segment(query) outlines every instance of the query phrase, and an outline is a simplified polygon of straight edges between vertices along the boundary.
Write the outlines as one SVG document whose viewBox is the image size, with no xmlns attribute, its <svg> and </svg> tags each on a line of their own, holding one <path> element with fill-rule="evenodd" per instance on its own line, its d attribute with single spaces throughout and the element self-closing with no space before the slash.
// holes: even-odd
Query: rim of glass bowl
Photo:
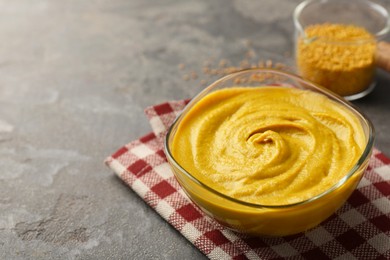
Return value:
<svg viewBox="0 0 390 260">
<path fill-rule="evenodd" d="M 386 8 L 379 4 L 371 1 L 363 0 L 355 0 L 355 2 L 365 5 L 379 13 L 386 19 L 386 23 L 384 27 L 380 30 L 375 33 L 373 33 L 374 39 L 358 39 L 351 41 L 339 41 L 327 40 L 326 38 L 316 37 L 312 37 L 310 38 L 306 37 L 304 28 L 303 27 L 299 20 L 300 17 L 305 8 L 311 4 L 318 3 L 325 3 L 330 1 L 316 0 L 305 0 L 296 6 L 293 13 L 293 19 L 295 27 L 308 43 L 318 40 L 322 42 L 333 44 L 344 45 L 353 45 L 360 44 L 373 43 L 383 38 L 390 30 L 390 15 Z"/>
<path fill-rule="evenodd" d="M 374 128 L 372 122 L 355 106 L 336 94 L 314 83 L 294 74 L 274 69 L 245 69 L 240 71 L 227 75 L 217 80 L 193 97 L 183 110 L 179 113 L 170 127 L 164 140 L 164 151 L 170 163 L 172 164 L 195 183 L 213 194 L 233 202 L 246 206 L 257 208 L 286 208 L 306 204 L 317 200 L 332 192 L 341 186 L 356 173 L 359 168 L 363 165 L 370 155 L 374 145 Z M 364 150 L 358 161 L 348 173 L 335 184 L 331 187 L 323 192 L 309 199 L 294 203 L 278 205 L 271 205 L 254 203 L 248 202 L 231 197 L 216 190 L 200 181 L 190 173 L 185 170 L 175 159 L 171 152 L 169 142 L 172 132 L 178 125 L 187 112 L 201 99 L 210 93 L 213 88 L 223 81 L 225 81 L 235 77 L 243 73 L 256 73 L 254 72 L 270 73 L 280 75 L 305 84 L 316 90 L 316 92 L 324 95 L 334 101 L 342 104 L 352 111 L 359 119 L 367 124 L 368 130 L 368 139 Z M 284 87 L 292 87 L 287 85 Z M 299 88 L 298 86 L 294 86 L 295 88 Z"/>
</svg>

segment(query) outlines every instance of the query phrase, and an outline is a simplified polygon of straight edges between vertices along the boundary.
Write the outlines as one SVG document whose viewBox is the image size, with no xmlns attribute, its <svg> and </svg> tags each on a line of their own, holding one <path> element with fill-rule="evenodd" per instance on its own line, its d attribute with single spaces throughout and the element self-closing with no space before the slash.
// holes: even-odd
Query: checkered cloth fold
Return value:
<svg viewBox="0 0 390 260">
<path fill-rule="evenodd" d="M 368 168 L 358 187 L 344 206 L 328 219 L 317 227 L 304 233 L 286 237 L 250 237 L 230 231 L 207 216 L 194 205 L 185 194 L 174 177 L 163 151 L 163 139 L 170 125 L 187 103 L 186 101 L 173 101 L 147 108 L 145 112 L 154 131 L 138 139 L 126 144 L 106 159 L 105 163 L 133 190 L 151 207 L 207 256 L 211 259 L 272 259 L 291 258 L 298 259 L 302 258 L 317 259 L 390 259 L 390 159 L 375 148 Z"/>
</svg>

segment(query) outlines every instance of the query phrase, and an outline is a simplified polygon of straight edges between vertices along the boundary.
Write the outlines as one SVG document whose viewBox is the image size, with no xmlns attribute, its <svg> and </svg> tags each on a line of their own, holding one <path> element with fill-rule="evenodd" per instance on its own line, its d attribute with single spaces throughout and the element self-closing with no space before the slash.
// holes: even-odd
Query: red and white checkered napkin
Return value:
<svg viewBox="0 0 390 260">
<path fill-rule="evenodd" d="M 325 259 L 332 258 L 348 259 L 352 258 L 365 259 L 390 259 L 390 160 L 378 150 L 374 150 L 369 166 L 360 184 L 346 204 L 327 220 L 317 227 L 304 233 L 292 236 L 276 238 L 250 237 L 232 232 L 220 225 L 200 211 L 186 196 L 175 179 L 167 162 L 163 149 L 163 139 L 169 126 L 186 104 L 185 100 L 161 104 L 147 108 L 145 112 L 154 131 L 124 146 L 106 159 L 106 164 L 149 205 L 207 256 L 211 259 L 270 259 L 293 258 Z"/>
</svg>

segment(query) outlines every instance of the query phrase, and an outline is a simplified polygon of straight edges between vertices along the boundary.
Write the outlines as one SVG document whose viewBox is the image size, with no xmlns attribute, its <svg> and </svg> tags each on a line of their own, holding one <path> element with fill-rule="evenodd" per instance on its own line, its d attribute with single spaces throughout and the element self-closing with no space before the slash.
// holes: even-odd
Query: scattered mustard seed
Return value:
<svg viewBox="0 0 390 260">
<path fill-rule="evenodd" d="M 178 66 L 180 70 L 184 70 L 185 68 L 185 64 L 184 63 L 180 63 Z"/>
<path fill-rule="evenodd" d="M 191 78 L 193 79 L 197 79 L 198 77 L 197 73 L 194 71 L 192 72 L 191 73 Z"/>
</svg>

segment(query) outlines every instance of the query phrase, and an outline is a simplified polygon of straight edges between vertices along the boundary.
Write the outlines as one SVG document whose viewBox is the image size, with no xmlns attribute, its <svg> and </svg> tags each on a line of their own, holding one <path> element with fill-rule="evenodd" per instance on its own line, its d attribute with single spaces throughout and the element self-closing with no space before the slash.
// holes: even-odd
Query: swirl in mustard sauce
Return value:
<svg viewBox="0 0 390 260">
<path fill-rule="evenodd" d="M 334 185 L 346 175 L 357 162 L 363 151 L 365 144 L 364 132 L 357 117 L 345 108 L 322 95 L 308 91 L 292 88 L 264 87 L 236 87 L 216 91 L 204 97 L 190 109 L 179 125 L 172 146 L 173 156 L 182 167 L 203 183 L 224 194 L 243 201 L 266 205 L 281 205 L 299 202 L 320 194 Z"/>
</svg>

